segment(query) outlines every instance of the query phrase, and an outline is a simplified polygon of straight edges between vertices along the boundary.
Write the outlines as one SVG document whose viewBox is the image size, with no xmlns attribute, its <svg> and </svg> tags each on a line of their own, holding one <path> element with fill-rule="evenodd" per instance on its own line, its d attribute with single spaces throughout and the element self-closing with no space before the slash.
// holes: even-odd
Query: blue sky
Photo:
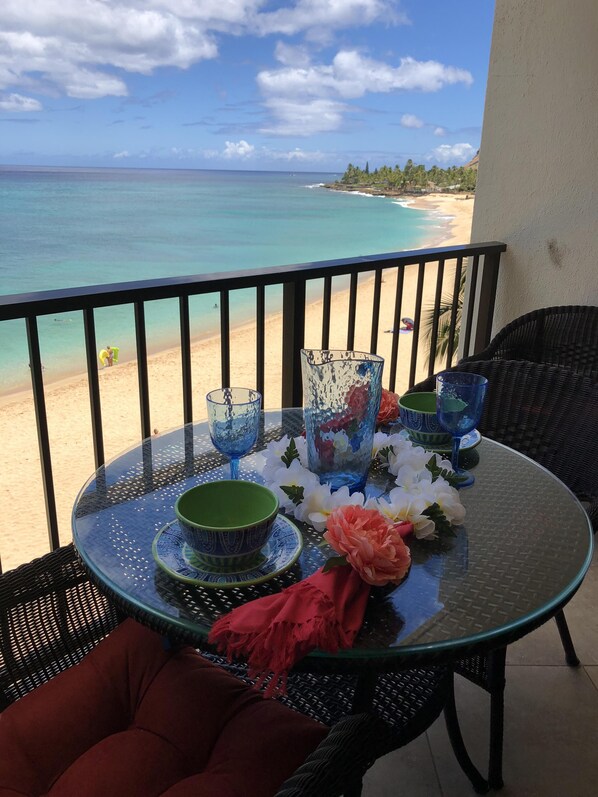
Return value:
<svg viewBox="0 0 598 797">
<path fill-rule="evenodd" d="M 417 163 L 448 165 L 466 163 L 479 147 L 494 5 L 490 0 L 225 0 L 2 0 L 0 7 L 0 164 L 340 171 L 350 162 L 371 167 L 413 160 Z"/>
</svg>

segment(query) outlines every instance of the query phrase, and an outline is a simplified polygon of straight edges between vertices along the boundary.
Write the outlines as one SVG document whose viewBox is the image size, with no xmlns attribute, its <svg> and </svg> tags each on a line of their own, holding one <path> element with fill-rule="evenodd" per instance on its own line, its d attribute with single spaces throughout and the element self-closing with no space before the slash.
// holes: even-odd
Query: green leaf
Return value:
<svg viewBox="0 0 598 797">
<path fill-rule="evenodd" d="M 393 446 L 389 445 L 379 449 L 378 454 L 379 457 L 382 458 L 387 461 L 391 452 L 393 451 Z"/>
<path fill-rule="evenodd" d="M 450 523 L 438 504 L 434 503 L 425 509 L 422 514 L 434 521 L 437 530 L 439 534 L 448 534 L 455 537 L 455 533 Z"/>
<path fill-rule="evenodd" d="M 335 567 L 344 566 L 348 565 L 348 563 L 345 556 L 339 556 L 330 557 L 326 562 L 323 568 L 323 572 L 327 572 Z"/>
<path fill-rule="evenodd" d="M 295 440 L 291 438 L 290 442 L 285 451 L 281 459 L 287 468 L 289 468 L 293 460 L 299 459 L 299 453 L 296 446 Z"/>
<path fill-rule="evenodd" d="M 303 501 L 304 497 L 304 487 L 302 486 L 293 485 L 287 486 L 281 485 L 281 490 L 290 498 L 293 503 L 297 506 Z"/>
<path fill-rule="evenodd" d="M 440 477 L 444 478 L 452 487 L 457 487 L 460 483 L 466 479 L 466 477 L 458 475 L 456 472 L 442 468 L 438 465 L 434 456 L 433 455 L 426 464 L 426 468 L 432 475 L 432 481 L 434 482 Z"/>
</svg>

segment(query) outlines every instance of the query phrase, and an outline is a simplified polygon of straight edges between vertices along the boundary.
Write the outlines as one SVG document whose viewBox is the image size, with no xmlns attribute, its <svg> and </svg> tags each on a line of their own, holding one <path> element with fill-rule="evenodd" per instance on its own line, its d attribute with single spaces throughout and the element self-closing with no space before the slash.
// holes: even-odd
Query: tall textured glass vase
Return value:
<svg viewBox="0 0 598 797">
<path fill-rule="evenodd" d="M 309 469 L 320 477 L 320 483 L 329 483 L 333 490 L 347 485 L 352 492 L 364 488 L 371 460 L 373 439 L 381 395 L 381 382 L 384 360 L 379 356 L 363 352 L 334 350 L 312 350 L 303 349 L 301 353 L 305 424 Z"/>
</svg>

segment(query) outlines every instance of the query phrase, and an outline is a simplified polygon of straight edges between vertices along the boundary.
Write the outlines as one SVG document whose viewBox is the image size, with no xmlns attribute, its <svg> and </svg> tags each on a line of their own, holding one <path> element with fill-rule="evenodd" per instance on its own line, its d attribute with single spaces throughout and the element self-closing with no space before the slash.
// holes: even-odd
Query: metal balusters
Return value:
<svg viewBox="0 0 598 797">
<path fill-rule="evenodd" d="M 322 337 L 322 349 L 329 349 L 330 329 L 331 299 L 332 289 L 332 278 L 329 276 L 324 277 L 323 304 Z"/>
<path fill-rule="evenodd" d="M 446 368 L 451 368 L 454 350 L 454 342 L 457 324 L 457 318 L 460 300 L 460 291 L 461 277 L 463 269 L 463 256 L 457 258 L 454 281 L 451 314 L 450 325 L 448 335 Z"/>
<path fill-rule="evenodd" d="M 374 289 L 372 315 L 371 335 L 370 346 L 370 352 L 374 354 L 377 353 L 378 335 L 379 322 L 381 298 L 382 273 L 382 269 L 377 269 L 375 273 Z"/>
<path fill-rule="evenodd" d="M 348 314 L 347 346 L 347 350 L 352 351 L 354 348 L 355 329 L 356 317 L 357 298 L 358 280 L 358 273 L 352 273 L 350 279 L 349 303 Z"/>
<path fill-rule="evenodd" d="M 306 280 L 298 280 L 285 283 L 283 287 L 283 339 L 282 362 L 282 407 L 296 407 L 302 405 L 302 388 L 300 350 L 304 347 L 305 329 L 305 312 Z"/>
<path fill-rule="evenodd" d="M 415 379 L 417 363 L 417 358 L 419 346 L 423 290 L 425 266 L 425 261 L 419 263 L 416 293 L 416 298 L 414 316 L 414 324 L 412 336 L 412 345 L 410 365 L 409 380 L 408 384 L 411 388 L 415 383 Z"/>
<path fill-rule="evenodd" d="M 398 351 L 400 334 L 401 314 L 402 303 L 404 283 L 404 266 L 399 266 L 398 269 L 396 287 L 392 343 L 391 352 L 391 365 L 389 383 L 389 389 L 394 392 L 396 388 L 396 375 L 398 359 Z"/>
<path fill-rule="evenodd" d="M 491 243 L 387 254 L 214 275 L 199 275 L 49 291 L 30 294 L 0 296 L 0 321 L 21 318 L 27 322 L 31 367 L 46 506 L 51 545 L 58 545 L 58 531 L 45 407 L 37 325 L 38 316 L 83 311 L 93 441 L 96 466 L 105 458 L 102 424 L 94 316 L 95 308 L 133 304 L 135 311 L 135 328 L 138 368 L 141 433 L 144 438 L 151 435 L 148 371 L 144 302 L 169 298 L 178 298 L 180 312 L 183 396 L 181 421 L 189 422 L 192 417 L 192 397 L 189 308 L 189 297 L 219 293 L 221 298 L 220 323 L 223 386 L 230 382 L 230 337 L 229 292 L 236 289 L 256 288 L 256 380 L 262 388 L 265 381 L 265 287 L 271 285 L 283 285 L 286 297 L 283 307 L 283 407 L 301 404 L 300 348 L 304 343 L 305 319 L 305 280 L 323 280 L 322 348 L 329 348 L 333 278 L 346 276 L 351 278 L 349 335 L 355 334 L 358 274 L 375 274 L 370 343 L 372 352 L 378 347 L 382 283 L 391 268 L 398 268 L 394 313 L 395 317 L 389 378 L 391 390 L 396 388 L 405 267 L 457 259 L 454 296 L 447 353 L 449 365 L 454 353 L 452 337 L 458 324 L 459 284 L 465 258 L 473 258 L 472 273 L 484 267 L 478 278 L 476 310 L 463 324 L 463 334 L 469 337 L 469 349 L 490 336 L 500 255 L 507 247 L 501 243 Z M 414 333 L 413 344 L 419 345 Z"/>
<path fill-rule="evenodd" d="M 435 367 L 436 351 L 438 339 L 438 332 L 440 317 L 440 306 L 442 299 L 442 293 L 444 273 L 445 260 L 441 257 L 438 266 L 436 286 L 433 315 L 433 322 L 429 338 L 430 342 L 429 347 L 428 370 L 428 376 L 431 376 L 434 372 Z"/>
<path fill-rule="evenodd" d="M 262 394 L 263 400 L 263 407 L 265 402 L 265 287 L 261 285 L 256 287 L 256 389 Z"/>
<path fill-rule="evenodd" d="M 220 323 L 221 345 L 221 387 L 230 387 L 230 320 L 229 291 L 220 291 Z"/>
<path fill-rule="evenodd" d="M 33 393 L 43 486 L 50 546 L 52 551 L 60 546 L 59 537 L 55 493 L 52 470 L 51 454 L 45 400 L 37 321 L 35 316 L 26 317 L 26 323 Z"/>
<path fill-rule="evenodd" d="M 104 464 L 105 460 L 100 394 L 99 387 L 97 345 L 95 330 L 94 312 L 92 308 L 87 308 L 83 312 L 86 354 L 91 418 L 95 465 L 97 470 Z"/>
<path fill-rule="evenodd" d="M 151 436 L 151 424 L 150 413 L 147 350 L 145 319 L 145 310 L 143 302 L 136 302 L 134 306 L 135 316 L 135 322 L 138 376 L 141 429 L 142 439 Z"/>
<path fill-rule="evenodd" d="M 470 282 L 469 289 L 469 299 L 467 309 L 467 313 L 463 343 L 463 352 L 464 356 L 468 356 L 470 348 L 470 344 L 472 328 L 473 315 L 474 311 L 479 262 L 479 255 L 474 255 L 473 262 L 468 269 L 468 277 Z M 462 323 L 463 326 L 463 318 Z"/>
<path fill-rule="evenodd" d="M 193 419 L 192 374 L 191 359 L 190 325 L 189 304 L 189 296 L 180 296 L 179 301 L 180 331 L 181 349 L 182 375 L 183 411 L 183 424 L 191 423 Z"/>
<path fill-rule="evenodd" d="M 498 273 L 500 261 L 500 253 L 486 253 L 484 257 L 480 283 L 478 310 L 475 326 L 474 347 L 474 353 L 482 350 L 489 344 L 492 334 L 492 326 L 498 279 Z"/>
</svg>

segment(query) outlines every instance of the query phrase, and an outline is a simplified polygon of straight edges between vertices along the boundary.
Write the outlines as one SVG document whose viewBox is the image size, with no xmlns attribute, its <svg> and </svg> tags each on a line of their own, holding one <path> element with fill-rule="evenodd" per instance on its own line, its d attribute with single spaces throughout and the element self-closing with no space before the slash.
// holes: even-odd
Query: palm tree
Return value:
<svg viewBox="0 0 598 797">
<path fill-rule="evenodd" d="M 453 305 L 453 295 L 443 295 L 438 308 L 431 306 L 425 310 L 424 325 L 425 336 L 428 341 L 429 359 L 441 358 L 446 355 L 449 346 L 451 317 Z M 457 301 L 457 307 L 455 327 L 452 339 L 452 351 L 456 352 L 458 348 L 465 288 L 466 273 L 464 268 L 461 273 Z M 435 351 L 431 351 L 431 340 L 432 332 L 436 317 L 438 321 L 438 327 Z"/>
</svg>

